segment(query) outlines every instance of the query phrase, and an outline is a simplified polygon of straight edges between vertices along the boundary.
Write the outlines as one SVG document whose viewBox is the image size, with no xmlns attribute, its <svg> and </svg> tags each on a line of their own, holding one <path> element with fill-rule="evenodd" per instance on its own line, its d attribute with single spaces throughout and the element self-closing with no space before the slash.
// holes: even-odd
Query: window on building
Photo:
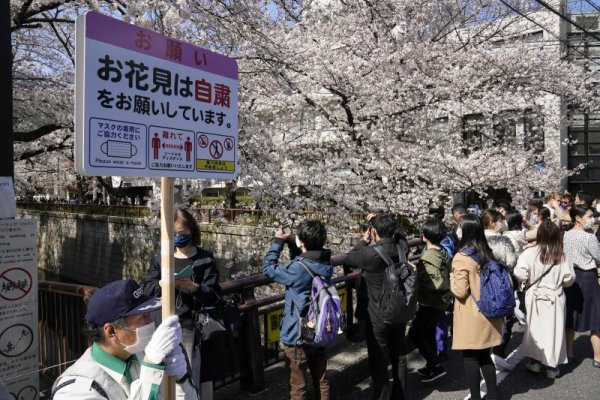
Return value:
<svg viewBox="0 0 600 400">
<path fill-rule="evenodd" d="M 568 128 L 569 148 L 569 155 L 568 168 L 575 168 L 582 164 L 586 164 L 583 170 L 574 176 L 570 178 L 570 182 L 575 183 L 586 181 L 600 181 L 600 113 L 582 113 L 575 109 L 570 109 L 569 116 L 570 123 Z"/>
<path fill-rule="evenodd" d="M 582 60 L 588 60 L 587 65 L 590 70 L 595 71 L 600 70 L 600 42 L 596 38 L 590 37 L 586 34 L 582 32 L 573 32 L 568 35 L 568 54 L 571 59 Z"/>
<path fill-rule="evenodd" d="M 470 115 L 463 116 L 463 140 L 466 147 L 465 152 L 467 155 L 472 151 L 481 150 L 483 143 L 483 134 L 485 123 L 483 115 L 479 114 L 474 114 Z"/>
</svg>

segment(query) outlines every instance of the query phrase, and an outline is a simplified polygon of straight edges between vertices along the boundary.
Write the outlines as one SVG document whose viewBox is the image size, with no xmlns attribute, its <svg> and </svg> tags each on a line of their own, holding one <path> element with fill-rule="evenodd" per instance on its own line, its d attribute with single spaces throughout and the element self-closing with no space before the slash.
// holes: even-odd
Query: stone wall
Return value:
<svg viewBox="0 0 600 400">
<path fill-rule="evenodd" d="M 96 286 L 101 286 L 108 282 L 128 277 L 138 280 L 143 279 L 150 259 L 160 248 L 160 232 L 158 228 L 148 226 L 142 219 L 27 210 L 19 210 L 20 218 L 34 218 L 38 220 L 38 255 L 40 268 L 75 282 Z M 261 262 L 272 240 L 273 230 L 266 228 L 221 224 L 217 225 L 201 224 L 202 246 L 214 253 L 223 280 L 231 279 L 241 272 L 245 274 L 259 271 Z"/>
</svg>

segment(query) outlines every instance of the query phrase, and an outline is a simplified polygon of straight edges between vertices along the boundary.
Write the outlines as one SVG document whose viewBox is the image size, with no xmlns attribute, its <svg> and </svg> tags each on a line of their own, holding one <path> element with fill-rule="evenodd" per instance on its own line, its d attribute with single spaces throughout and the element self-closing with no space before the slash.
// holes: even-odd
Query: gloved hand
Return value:
<svg viewBox="0 0 600 400">
<path fill-rule="evenodd" d="M 187 371 L 187 365 L 186 361 L 185 356 L 181 348 L 181 346 L 177 346 L 175 350 L 164 358 L 165 370 L 165 375 L 176 377 L 177 380 L 181 379 L 185 375 Z"/>
<path fill-rule="evenodd" d="M 164 360 L 165 356 L 173 352 L 178 347 L 181 342 L 182 336 L 182 332 L 178 316 L 174 315 L 167 318 L 158 326 L 145 350 L 145 356 L 151 363 L 158 364 Z"/>
</svg>

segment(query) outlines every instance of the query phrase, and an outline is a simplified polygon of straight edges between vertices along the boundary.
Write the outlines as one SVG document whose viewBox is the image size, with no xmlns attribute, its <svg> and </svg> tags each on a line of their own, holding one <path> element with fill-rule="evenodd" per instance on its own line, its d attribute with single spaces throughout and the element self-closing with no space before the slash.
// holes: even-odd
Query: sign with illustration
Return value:
<svg viewBox="0 0 600 400">
<path fill-rule="evenodd" d="M 236 60 L 213 52 L 95 12 L 89 12 L 77 19 L 76 30 L 76 83 L 75 162 L 77 172 L 90 175 L 169 177 L 231 180 L 237 175 L 237 115 L 238 69 Z"/>
<path fill-rule="evenodd" d="M 39 362 L 37 268 L 37 248 L 36 229 L 37 221 L 29 219 L 0 220 L 0 375 L 15 399 L 36 399 L 38 391 L 38 368 Z"/>
</svg>

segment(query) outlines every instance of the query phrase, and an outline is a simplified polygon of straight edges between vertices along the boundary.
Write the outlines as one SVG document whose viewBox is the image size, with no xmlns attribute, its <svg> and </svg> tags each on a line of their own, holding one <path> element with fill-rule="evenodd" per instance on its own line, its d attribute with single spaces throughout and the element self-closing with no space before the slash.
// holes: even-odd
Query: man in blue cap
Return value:
<svg viewBox="0 0 600 400">
<path fill-rule="evenodd" d="M 57 379 L 53 386 L 52 395 L 53 400 L 77 399 L 82 400 L 155 400 L 162 399 L 161 381 L 164 375 L 176 377 L 176 398 L 188 400 L 197 399 L 198 395 L 187 373 L 187 362 L 180 346 L 182 333 L 177 315 L 167 318 L 156 328 L 148 313 L 161 308 L 160 299 L 147 296 L 135 281 L 128 279 L 113 282 L 97 290 L 92 296 L 88 304 L 85 333 L 91 337 L 93 344 L 80 358 Z"/>
</svg>

